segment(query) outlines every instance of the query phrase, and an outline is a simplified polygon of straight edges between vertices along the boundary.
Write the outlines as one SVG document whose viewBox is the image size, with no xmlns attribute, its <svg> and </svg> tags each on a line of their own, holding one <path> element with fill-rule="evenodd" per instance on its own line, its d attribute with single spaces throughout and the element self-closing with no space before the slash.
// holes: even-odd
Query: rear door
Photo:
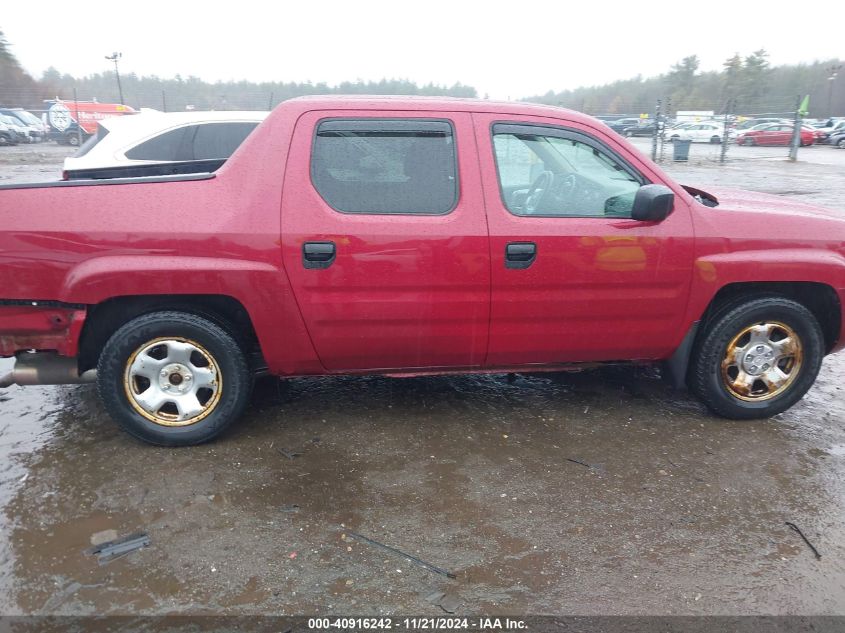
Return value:
<svg viewBox="0 0 845 633">
<path fill-rule="evenodd" d="M 663 222 L 639 222 L 630 218 L 633 197 L 642 184 L 661 180 L 615 139 L 580 124 L 551 119 L 474 114 L 488 213 L 493 288 L 488 363 L 490 367 L 546 363 L 664 358 L 681 340 L 680 328 L 687 303 L 693 260 L 693 232 L 689 208 L 683 198 L 676 196 L 674 211 Z"/>
<path fill-rule="evenodd" d="M 297 121 L 289 156 L 282 201 L 283 261 L 319 359 L 329 371 L 461 367 L 482 365 L 488 337 L 490 289 L 489 245 L 471 117 L 467 113 L 368 111 L 340 111 L 308 112 Z"/>
</svg>

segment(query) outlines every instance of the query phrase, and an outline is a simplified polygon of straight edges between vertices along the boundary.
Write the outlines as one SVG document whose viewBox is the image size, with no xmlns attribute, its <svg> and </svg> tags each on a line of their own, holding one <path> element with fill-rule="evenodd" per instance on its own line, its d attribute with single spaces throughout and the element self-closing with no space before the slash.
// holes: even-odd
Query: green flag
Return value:
<svg viewBox="0 0 845 633">
<path fill-rule="evenodd" d="M 800 116 L 805 117 L 809 112 L 809 95 L 806 95 L 800 104 L 798 112 Z"/>
</svg>

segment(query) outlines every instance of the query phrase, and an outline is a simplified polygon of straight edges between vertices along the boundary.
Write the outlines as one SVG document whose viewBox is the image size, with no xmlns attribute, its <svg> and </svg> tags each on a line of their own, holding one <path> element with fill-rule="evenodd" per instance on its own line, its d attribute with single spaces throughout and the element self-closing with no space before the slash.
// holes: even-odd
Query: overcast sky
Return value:
<svg viewBox="0 0 845 633">
<path fill-rule="evenodd" d="M 805 62 L 845 55 L 841 36 L 833 32 L 827 16 L 842 15 L 835 0 L 809 3 L 796 23 L 792 8 L 742 9 L 737 1 L 710 0 L 706 3 L 546 0 L 469 2 L 432 0 L 424 2 L 335 0 L 283 2 L 244 0 L 223 3 L 182 0 L 130 2 L 42 0 L 33 13 L 18 2 L 16 10 L 2 11 L 0 25 L 20 62 L 35 77 L 51 65 L 64 72 L 79 76 L 113 69 L 103 56 L 117 50 L 123 53 L 120 71 L 169 77 L 195 75 L 207 80 L 304 81 L 335 83 L 355 79 L 405 78 L 416 82 L 450 84 L 460 80 L 497 99 L 517 98 L 631 77 L 657 75 L 684 56 L 698 54 L 704 70 L 714 70 L 735 51 L 743 55 L 765 47 L 773 64 Z"/>
</svg>

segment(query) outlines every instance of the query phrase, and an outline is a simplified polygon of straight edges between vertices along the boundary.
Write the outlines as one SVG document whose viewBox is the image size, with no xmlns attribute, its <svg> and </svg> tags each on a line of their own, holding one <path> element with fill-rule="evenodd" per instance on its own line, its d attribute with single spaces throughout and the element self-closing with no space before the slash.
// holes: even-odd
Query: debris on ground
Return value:
<svg viewBox="0 0 845 633">
<path fill-rule="evenodd" d="M 96 555 L 100 565 L 104 565 L 116 559 L 126 555 L 136 550 L 150 546 L 151 541 L 150 537 L 144 532 L 138 532 L 123 537 L 95 545 L 84 551 L 88 555 Z"/>
<path fill-rule="evenodd" d="M 287 451 L 286 449 L 280 448 L 275 449 L 282 455 L 291 460 L 295 459 L 297 457 L 302 456 L 302 453 L 300 452 Z"/>
<path fill-rule="evenodd" d="M 108 529 L 93 534 L 90 538 L 90 542 L 92 546 L 98 546 L 105 543 L 116 540 L 118 537 L 117 531 L 113 529 Z"/>
<path fill-rule="evenodd" d="M 430 603 L 435 605 L 439 605 L 440 600 L 446 596 L 445 592 L 439 591 L 434 591 L 425 597 L 425 600 Z"/>
<path fill-rule="evenodd" d="M 591 469 L 591 465 L 583 461 L 576 459 L 570 458 L 566 458 L 566 462 L 567 461 L 584 466 Z"/>
<path fill-rule="evenodd" d="M 300 506 L 293 504 L 287 504 L 280 507 L 280 511 L 284 513 L 294 513 L 299 512 Z"/>
<path fill-rule="evenodd" d="M 439 606 L 444 611 L 451 614 L 455 612 L 461 603 L 460 599 L 454 594 L 441 591 L 435 591 L 424 597 L 425 601 L 435 606 Z"/>
<path fill-rule="evenodd" d="M 444 612 L 452 614 L 456 612 L 461 603 L 460 599 L 454 594 L 447 594 L 439 601 L 438 605 Z"/>
<path fill-rule="evenodd" d="M 405 558 L 410 561 L 428 570 L 445 576 L 451 579 L 455 579 L 456 575 L 444 569 L 431 564 L 395 548 L 381 543 L 360 534 L 348 530 L 348 535 L 354 539 L 366 543 L 383 550 Z"/>
<path fill-rule="evenodd" d="M 799 527 L 793 523 L 788 521 L 784 523 L 798 534 L 812 551 L 818 561 L 822 558 L 820 553 L 804 534 Z"/>
</svg>

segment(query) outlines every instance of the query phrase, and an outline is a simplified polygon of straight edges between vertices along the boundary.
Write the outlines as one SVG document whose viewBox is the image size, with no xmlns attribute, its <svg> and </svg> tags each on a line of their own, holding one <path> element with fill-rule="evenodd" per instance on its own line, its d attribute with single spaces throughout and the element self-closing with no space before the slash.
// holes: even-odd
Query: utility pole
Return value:
<svg viewBox="0 0 845 633">
<path fill-rule="evenodd" d="M 724 120 L 723 134 L 720 155 L 720 163 L 724 164 L 726 160 L 726 156 L 729 138 L 729 130 L 730 118 L 735 107 L 733 98 L 729 98 L 726 105 Z"/>
<path fill-rule="evenodd" d="M 115 72 L 117 81 L 121 105 L 125 105 L 124 100 L 118 67 L 118 62 L 122 56 L 122 53 L 117 52 L 113 52 L 111 56 L 105 56 L 105 59 L 114 63 L 115 68 Z"/>
<path fill-rule="evenodd" d="M 801 121 L 802 117 L 801 110 L 802 97 L 799 95 L 797 99 L 795 110 L 793 131 L 790 146 L 788 159 L 794 163 L 797 159 L 798 149 L 800 145 L 801 137 Z"/>
<path fill-rule="evenodd" d="M 656 103 L 654 123 L 655 127 L 652 138 L 652 150 L 651 155 L 652 161 L 656 162 L 657 158 L 658 137 L 660 133 L 661 111 L 661 101 L 659 98 Z"/>
<path fill-rule="evenodd" d="M 843 68 L 842 64 L 829 66 L 828 70 L 830 74 L 827 79 L 828 81 L 828 116 L 831 117 L 834 115 L 832 104 L 833 92 L 834 84 L 839 72 Z"/>
</svg>

